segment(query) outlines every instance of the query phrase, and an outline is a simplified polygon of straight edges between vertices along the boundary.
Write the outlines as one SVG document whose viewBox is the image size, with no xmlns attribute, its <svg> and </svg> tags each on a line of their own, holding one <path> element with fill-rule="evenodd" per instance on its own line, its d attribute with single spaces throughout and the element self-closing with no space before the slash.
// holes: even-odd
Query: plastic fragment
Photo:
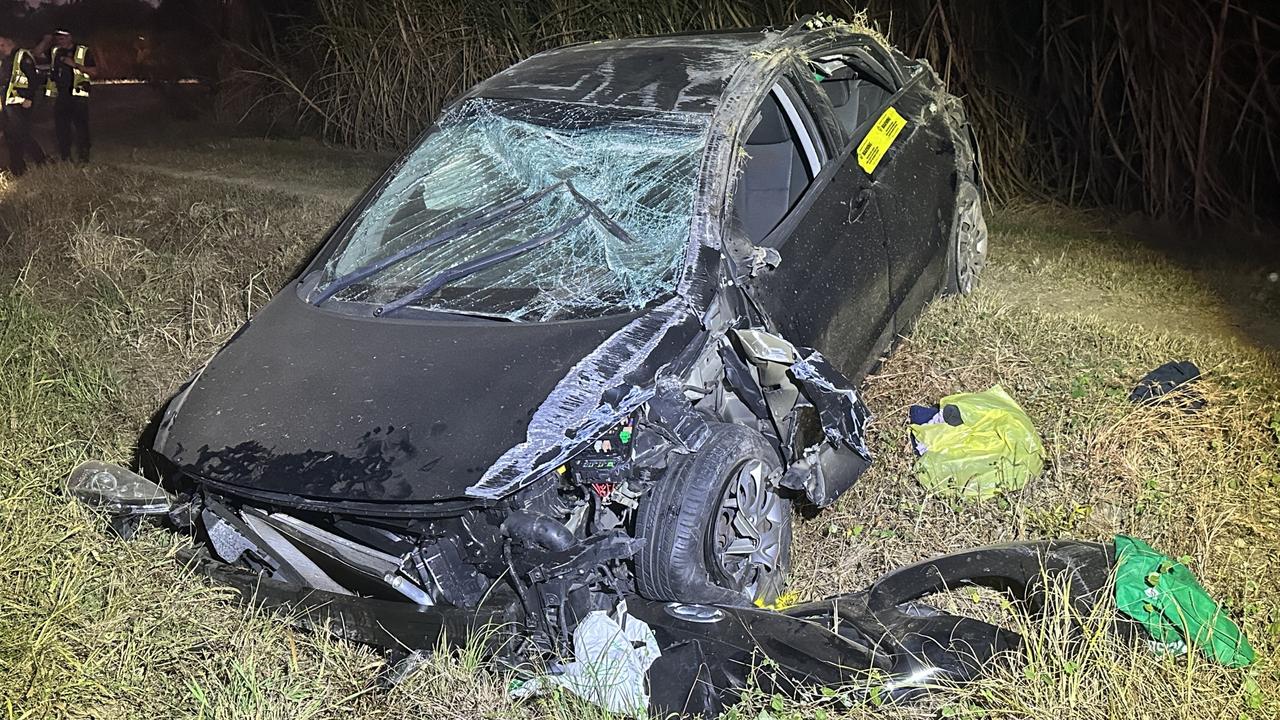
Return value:
<svg viewBox="0 0 1280 720">
<path fill-rule="evenodd" d="M 1115 591 L 1117 610 L 1139 622 L 1155 641 L 1156 650 L 1173 654 L 1184 653 L 1188 644 L 1195 646 L 1207 657 L 1227 667 L 1243 667 L 1253 663 L 1256 657 L 1253 649 L 1239 628 L 1205 590 L 1186 566 L 1159 552 L 1140 539 L 1118 534 L 1115 539 L 1117 557 Z"/>
<path fill-rule="evenodd" d="M 628 615 L 625 602 L 619 604 L 616 620 L 607 613 L 599 610 L 590 612 L 574 631 L 574 661 L 562 665 L 558 673 L 539 676 L 511 688 L 510 695 L 516 698 L 528 698 L 560 687 L 615 714 L 643 715 L 650 704 L 646 680 L 649 667 L 661 654 L 653 632 L 647 623 Z"/>
</svg>

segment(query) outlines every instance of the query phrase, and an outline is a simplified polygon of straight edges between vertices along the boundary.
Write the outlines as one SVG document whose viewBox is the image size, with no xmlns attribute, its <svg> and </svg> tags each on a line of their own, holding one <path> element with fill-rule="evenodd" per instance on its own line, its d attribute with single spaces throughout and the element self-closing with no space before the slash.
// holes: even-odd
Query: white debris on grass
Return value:
<svg viewBox="0 0 1280 720">
<path fill-rule="evenodd" d="M 625 603 L 620 603 L 616 611 L 616 620 L 604 611 L 592 611 L 574 630 L 574 660 L 559 667 L 558 672 L 533 678 L 512 689 L 512 698 L 527 698 L 561 687 L 590 702 L 614 713 L 644 716 L 647 711 L 649 696 L 646 680 L 648 668 L 660 655 L 654 633 L 646 623 L 627 615 Z"/>
</svg>

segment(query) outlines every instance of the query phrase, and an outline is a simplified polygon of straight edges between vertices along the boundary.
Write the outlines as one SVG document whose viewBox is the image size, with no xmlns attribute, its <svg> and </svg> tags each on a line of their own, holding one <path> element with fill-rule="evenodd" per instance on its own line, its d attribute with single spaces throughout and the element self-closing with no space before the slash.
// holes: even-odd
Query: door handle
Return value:
<svg viewBox="0 0 1280 720">
<path fill-rule="evenodd" d="M 846 218 L 846 224 L 852 224 L 860 220 L 870 201 L 870 193 L 865 189 L 860 191 L 854 199 L 849 205 L 849 211 Z"/>
</svg>

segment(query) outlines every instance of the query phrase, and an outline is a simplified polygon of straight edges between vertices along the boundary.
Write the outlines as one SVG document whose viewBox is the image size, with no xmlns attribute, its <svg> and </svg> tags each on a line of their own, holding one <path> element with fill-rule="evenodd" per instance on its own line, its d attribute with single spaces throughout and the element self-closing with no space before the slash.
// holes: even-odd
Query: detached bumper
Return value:
<svg viewBox="0 0 1280 720">
<path fill-rule="evenodd" d="M 1035 617 L 1044 611 L 1048 584 L 1056 593 L 1065 588 L 1074 609 L 1084 617 L 1103 599 L 1115 557 L 1114 545 L 1071 541 L 1026 543 L 978 548 L 936 558 L 890 572 L 864 590 L 790 608 L 784 612 L 738 607 L 691 605 L 626 597 L 628 613 L 653 628 L 662 653 L 649 669 L 652 712 L 716 716 L 752 681 L 770 692 L 791 692 L 806 686 L 861 685 L 869 695 L 873 685 L 883 700 L 909 699 L 931 686 L 974 680 L 993 657 L 1019 648 L 1022 639 L 1014 632 L 979 620 L 948 614 L 917 601 L 922 597 L 949 589 L 976 586 L 1006 591 Z M 198 549 L 186 558 L 194 568 L 239 591 L 245 601 L 264 608 L 286 609 L 308 627 L 323 628 L 347 639 L 386 648 L 432 650 L 442 642 L 458 645 L 483 628 L 507 627 L 494 637 L 517 635 L 524 627 L 519 605 L 509 592 L 495 593 L 478 608 L 432 607 L 324 592 L 266 578 L 222 564 Z"/>
<path fill-rule="evenodd" d="M 864 590 L 776 612 L 752 608 L 715 608 L 722 615 L 718 621 L 680 619 L 671 604 L 628 600 L 628 611 L 654 627 L 663 653 L 649 671 L 654 710 L 713 716 L 734 702 L 749 680 L 769 692 L 788 692 L 804 686 L 854 685 L 878 692 L 881 700 L 911 699 L 933 686 L 973 681 L 994 656 L 1020 648 L 1021 638 L 1014 632 L 979 620 L 945 613 L 918 601 L 921 597 L 951 589 L 977 586 L 1006 591 L 1035 617 L 1044 615 L 1046 592 L 1066 592 L 1075 611 L 1086 618 L 1098 602 L 1107 600 L 1107 583 L 1116 556 L 1113 544 L 1070 542 L 1023 543 L 978 548 L 936 558 L 890 572 Z"/>
</svg>

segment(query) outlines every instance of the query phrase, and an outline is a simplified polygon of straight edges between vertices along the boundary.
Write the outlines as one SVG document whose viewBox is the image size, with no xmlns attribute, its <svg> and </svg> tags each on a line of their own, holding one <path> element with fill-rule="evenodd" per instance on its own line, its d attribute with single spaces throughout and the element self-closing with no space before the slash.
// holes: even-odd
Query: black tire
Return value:
<svg viewBox="0 0 1280 720">
<path fill-rule="evenodd" d="M 733 512 L 725 506 L 726 494 L 743 469 L 751 467 L 767 473 L 766 477 L 776 476 L 781 463 L 775 450 L 761 434 L 744 426 L 714 423 L 712 435 L 696 454 L 678 459 L 643 500 L 637 516 L 637 536 L 646 541 L 635 559 L 637 589 L 645 598 L 686 602 L 748 605 L 754 602 L 772 603 L 782 591 L 789 570 L 792 530 L 791 505 L 772 488 L 771 504 L 775 498 L 782 503 L 781 523 L 770 523 L 771 532 L 780 533 L 775 561 L 770 572 L 759 572 L 763 565 L 749 565 L 750 579 L 734 578 L 724 569 L 723 543 L 718 543 L 717 522 L 723 512 Z"/>
<path fill-rule="evenodd" d="M 982 209 L 981 193 L 972 181 L 966 179 L 961 181 L 957 193 L 951 230 L 947 251 L 945 292 L 949 295 L 968 294 L 976 287 L 979 275 L 985 265 L 988 237 L 988 231 Z"/>
</svg>

